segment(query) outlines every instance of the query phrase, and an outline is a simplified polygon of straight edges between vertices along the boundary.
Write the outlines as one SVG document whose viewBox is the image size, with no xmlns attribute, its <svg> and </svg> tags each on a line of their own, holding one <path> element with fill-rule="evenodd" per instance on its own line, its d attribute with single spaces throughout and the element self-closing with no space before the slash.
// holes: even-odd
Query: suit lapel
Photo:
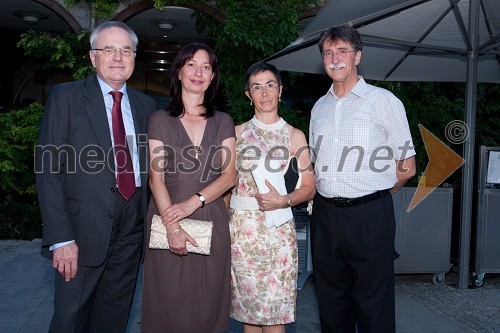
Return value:
<svg viewBox="0 0 500 333">
<path fill-rule="evenodd" d="M 104 102 L 101 89 L 98 83 L 96 75 L 94 75 L 86 80 L 84 95 L 84 109 L 87 114 L 96 138 L 100 147 L 102 148 L 107 157 L 110 156 L 114 156 L 111 150 L 112 148 L 111 136 Z M 109 161 L 111 170 L 114 170 L 114 159 L 110 157 Z M 112 155 L 109 155 L 110 151 Z"/>
</svg>

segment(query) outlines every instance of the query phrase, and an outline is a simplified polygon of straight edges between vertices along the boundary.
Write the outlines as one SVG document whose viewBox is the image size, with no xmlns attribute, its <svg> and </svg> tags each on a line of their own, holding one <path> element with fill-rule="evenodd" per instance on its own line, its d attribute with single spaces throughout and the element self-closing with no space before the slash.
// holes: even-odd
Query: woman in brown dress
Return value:
<svg viewBox="0 0 500 333">
<path fill-rule="evenodd" d="M 220 76 L 215 54 L 204 44 L 192 43 L 185 46 L 177 55 L 171 68 L 171 102 L 167 110 L 159 110 L 152 114 L 149 120 L 150 172 L 150 186 L 153 196 L 148 209 L 148 228 L 154 214 L 160 215 L 167 229 L 167 239 L 171 250 L 155 250 L 147 249 L 145 254 L 142 305 L 142 331 L 146 333 L 180 333 L 221 332 L 227 329 L 229 320 L 230 278 L 230 240 L 227 211 L 222 196 L 235 184 L 235 140 L 234 123 L 229 115 L 214 110 L 211 105 L 218 87 Z M 180 226 L 179 221 L 185 217 L 213 222 L 211 253 L 207 256 L 187 252 L 186 242 L 196 243 Z"/>
</svg>

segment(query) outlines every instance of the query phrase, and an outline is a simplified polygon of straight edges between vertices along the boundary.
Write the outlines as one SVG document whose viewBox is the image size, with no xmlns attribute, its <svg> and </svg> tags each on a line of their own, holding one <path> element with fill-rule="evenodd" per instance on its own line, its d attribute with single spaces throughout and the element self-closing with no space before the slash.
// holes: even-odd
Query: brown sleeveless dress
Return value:
<svg viewBox="0 0 500 333">
<path fill-rule="evenodd" d="M 191 253 L 186 256 L 178 256 L 167 250 L 153 250 L 147 249 L 145 254 L 142 305 L 142 331 L 146 333 L 180 333 L 221 332 L 227 329 L 229 321 L 230 279 L 230 241 L 227 211 L 223 199 L 220 198 L 195 211 L 190 217 L 194 219 L 209 220 L 214 222 L 210 257 Z M 200 191 L 220 176 L 221 157 L 217 150 L 225 139 L 235 136 L 233 120 L 229 115 L 219 112 L 207 120 L 205 131 L 201 144 L 202 152 L 197 159 L 186 156 L 184 149 L 192 144 L 179 118 L 172 117 L 162 110 L 152 114 L 149 121 L 149 138 L 162 141 L 167 147 L 167 166 L 164 173 L 166 186 L 173 204 L 183 201 Z M 154 199 L 151 198 L 148 213 L 148 231 L 153 214 L 158 214 Z"/>
</svg>

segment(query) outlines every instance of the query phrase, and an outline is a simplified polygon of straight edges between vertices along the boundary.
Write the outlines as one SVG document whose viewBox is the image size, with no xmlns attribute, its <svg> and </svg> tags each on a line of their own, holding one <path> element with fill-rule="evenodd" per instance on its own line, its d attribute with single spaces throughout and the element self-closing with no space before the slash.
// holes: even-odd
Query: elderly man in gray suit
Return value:
<svg viewBox="0 0 500 333">
<path fill-rule="evenodd" d="M 90 36 L 90 58 L 97 74 L 83 80 L 56 85 L 53 89 L 47 103 L 41 126 L 36 154 L 36 180 L 43 225 L 42 254 L 52 259 L 56 274 L 55 281 L 54 313 L 49 332 L 124 332 L 126 328 L 141 258 L 144 230 L 144 214 L 148 199 L 147 174 L 148 167 L 147 120 L 149 115 L 157 107 L 150 97 L 126 86 L 126 82 L 133 73 L 138 39 L 135 33 L 122 22 L 111 21 L 100 24 Z"/>
</svg>

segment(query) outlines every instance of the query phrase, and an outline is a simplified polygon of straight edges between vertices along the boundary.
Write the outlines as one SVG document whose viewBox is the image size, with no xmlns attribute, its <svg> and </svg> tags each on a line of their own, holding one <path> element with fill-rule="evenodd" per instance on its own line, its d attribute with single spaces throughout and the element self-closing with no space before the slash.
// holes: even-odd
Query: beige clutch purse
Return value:
<svg viewBox="0 0 500 333">
<path fill-rule="evenodd" d="M 182 229 L 186 231 L 189 235 L 195 239 L 199 246 L 196 247 L 187 241 L 186 245 L 188 252 L 206 255 L 210 255 L 213 221 L 206 221 L 191 219 L 184 219 L 179 222 Z M 167 239 L 167 232 L 160 216 L 154 214 L 152 221 L 149 245 L 149 249 L 169 249 L 169 245 Z"/>
</svg>

